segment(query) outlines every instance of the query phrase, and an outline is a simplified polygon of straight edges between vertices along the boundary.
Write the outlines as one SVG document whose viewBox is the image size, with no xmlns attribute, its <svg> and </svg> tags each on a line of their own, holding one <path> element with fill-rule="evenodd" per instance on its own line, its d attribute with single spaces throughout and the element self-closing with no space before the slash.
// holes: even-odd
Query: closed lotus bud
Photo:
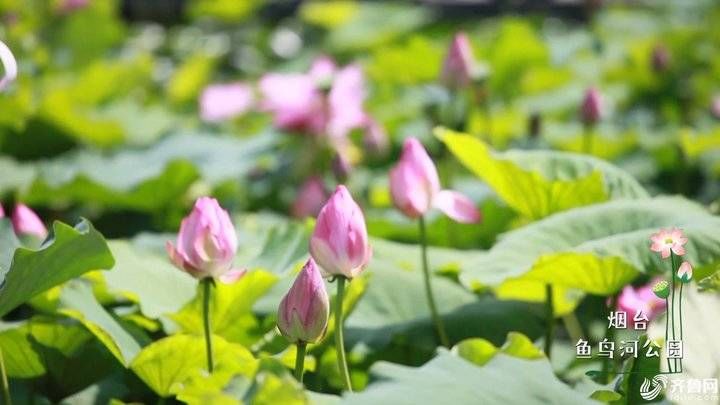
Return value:
<svg viewBox="0 0 720 405">
<path fill-rule="evenodd" d="M 14 231 L 18 236 L 33 236 L 44 240 L 48 235 L 48 231 L 39 216 L 30 208 L 23 204 L 17 204 L 11 216 L 11 219 Z"/>
<path fill-rule="evenodd" d="M 581 118 L 586 125 L 594 125 L 599 121 L 603 113 L 602 97 L 599 91 L 595 88 L 589 88 L 585 94 L 581 109 Z"/>
<path fill-rule="evenodd" d="M 296 218 L 315 217 L 317 216 L 328 198 L 328 193 L 321 178 L 317 177 L 310 177 L 301 187 L 292 206 L 291 211 L 292 215 Z"/>
<path fill-rule="evenodd" d="M 468 37 L 465 33 L 461 32 L 455 35 L 451 43 L 450 47 L 443 63 L 440 80 L 442 84 L 450 88 L 461 88 L 471 84 L 478 69 L 476 60 L 474 58 L 471 44 Z"/>
<path fill-rule="evenodd" d="M 277 325 L 282 335 L 292 343 L 316 343 L 322 339 L 326 332 L 329 316 L 329 298 L 320 272 L 314 260 L 310 258 L 301 271 L 290 289 L 281 301 L 278 311 Z"/>
<path fill-rule="evenodd" d="M 17 63 L 10 49 L 0 40 L 0 61 L 4 67 L 4 76 L 0 80 L 0 91 L 4 90 L 8 85 L 16 79 L 17 73 Z"/>
<path fill-rule="evenodd" d="M 390 172 L 390 188 L 393 201 L 397 208 L 410 218 L 417 218 L 425 214 L 432 206 L 434 197 L 440 190 L 440 184 L 438 175 L 435 165 L 420 142 L 414 138 L 409 138 L 404 141 L 403 150 L 399 162 Z"/>
<path fill-rule="evenodd" d="M 365 268 L 371 257 L 371 249 L 369 244 L 364 216 L 360 208 L 353 199 L 345 186 L 339 185 L 318 216 L 315 228 L 310 241 L 310 254 L 321 268 L 324 277 L 341 276 L 351 279 L 355 277 Z"/>
<path fill-rule="evenodd" d="M 670 54 L 667 48 L 663 44 L 658 44 L 653 48 L 652 52 L 651 61 L 652 67 L 655 72 L 663 72 L 667 70 L 669 66 L 670 62 Z"/>
<path fill-rule="evenodd" d="M 665 280 L 661 280 L 654 285 L 653 290 L 653 291 L 658 298 L 665 299 L 669 297 L 670 291 L 669 283 Z"/>
<path fill-rule="evenodd" d="M 197 200 L 191 213 L 183 219 L 177 239 L 177 243 L 175 247 L 168 240 L 166 247 L 169 256 L 175 266 L 198 279 L 210 278 L 217 278 L 224 282 L 233 282 L 244 274 L 244 270 L 234 269 L 232 267 L 237 248 L 237 238 L 236 233 L 227 211 L 221 208 L 215 198 L 202 197 Z"/>
<path fill-rule="evenodd" d="M 688 261 L 684 261 L 680 266 L 677 272 L 677 276 L 680 281 L 685 284 L 689 283 L 692 279 L 693 275 L 693 271 L 692 267 Z"/>
</svg>

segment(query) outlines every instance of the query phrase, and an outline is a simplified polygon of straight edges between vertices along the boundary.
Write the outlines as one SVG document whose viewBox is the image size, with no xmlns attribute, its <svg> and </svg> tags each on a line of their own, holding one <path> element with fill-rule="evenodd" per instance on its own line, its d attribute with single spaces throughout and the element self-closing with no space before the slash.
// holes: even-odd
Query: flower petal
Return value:
<svg viewBox="0 0 720 405">
<path fill-rule="evenodd" d="M 221 275 L 218 279 L 224 284 L 232 284 L 237 281 L 247 273 L 247 269 L 242 269 L 234 268 Z"/>
<path fill-rule="evenodd" d="M 461 223 L 475 223 L 481 221 L 481 215 L 475 206 L 472 200 L 458 192 L 450 190 L 441 190 L 435 197 L 433 201 L 433 205 L 454 220 Z"/>
</svg>

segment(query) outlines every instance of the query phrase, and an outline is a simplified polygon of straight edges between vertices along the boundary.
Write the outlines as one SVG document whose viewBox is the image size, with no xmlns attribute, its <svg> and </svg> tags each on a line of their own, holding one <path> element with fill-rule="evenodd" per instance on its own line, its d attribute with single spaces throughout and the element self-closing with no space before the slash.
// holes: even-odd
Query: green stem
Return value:
<svg viewBox="0 0 720 405">
<path fill-rule="evenodd" d="M 672 340 L 676 340 L 676 336 L 675 331 L 676 331 L 675 324 L 675 294 L 676 278 L 675 273 L 676 269 L 675 262 L 675 254 L 671 251 L 671 281 L 672 279 L 671 288 L 671 330 Z M 677 363 L 676 359 L 673 359 L 673 371 L 677 371 Z"/>
<path fill-rule="evenodd" d="M 670 324 L 669 314 L 670 304 L 668 299 L 666 296 L 665 300 L 666 304 L 666 318 L 665 339 L 665 343 L 666 347 L 667 347 L 669 335 L 669 322 Z M 672 372 L 672 368 L 670 359 L 666 358 L 668 368 L 668 372 Z"/>
<path fill-rule="evenodd" d="M 427 254 L 427 248 L 426 233 L 424 217 L 422 215 L 419 219 L 420 242 L 421 246 L 422 265 L 426 295 L 427 300 L 431 314 L 431 317 L 440 340 L 440 343 L 445 347 L 450 348 L 449 340 L 441 317 L 439 315 L 432 290 Z"/>
<path fill-rule="evenodd" d="M 680 340 L 682 343 L 683 339 L 683 326 L 682 305 L 682 300 L 683 290 L 684 284 L 682 283 L 680 284 L 679 299 L 679 312 L 680 334 Z M 678 371 L 682 372 L 683 370 L 682 358 L 680 359 L 679 360 L 680 370 Z"/>
<path fill-rule="evenodd" d="M 591 126 L 587 125 L 586 125 L 584 129 L 583 138 L 583 145 L 582 149 L 583 153 L 590 155 L 592 152 L 593 135 Z"/>
<path fill-rule="evenodd" d="M 1 379 L 4 403 L 8 405 L 11 405 L 12 401 L 11 399 L 9 385 L 2 352 L 2 349 L 0 349 L 0 377 Z"/>
<path fill-rule="evenodd" d="M 335 339 L 338 363 L 338 367 L 346 389 L 351 392 L 352 392 L 351 382 L 345 354 L 343 332 L 343 304 L 344 290 L 346 278 L 342 276 L 337 276 L 337 289 L 335 315 Z"/>
<path fill-rule="evenodd" d="M 297 380 L 301 383 L 303 383 L 304 363 L 306 353 L 307 345 L 305 342 L 299 341 L 296 345 L 297 347 L 295 369 L 295 376 Z"/>
<path fill-rule="evenodd" d="M 546 313 L 546 325 L 545 348 L 545 353 L 549 360 L 551 358 L 551 354 L 552 346 L 554 338 L 554 316 L 553 287 L 550 283 L 545 285 L 546 295 L 545 305 Z"/>
<path fill-rule="evenodd" d="M 563 317 L 563 322 L 571 338 L 574 343 L 579 341 L 584 335 L 582 326 L 574 311 Z"/>
<path fill-rule="evenodd" d="M 212 340 L 210 324 L 210 299 L 212 283 L 212 278 L 206 278 L 202 280 L 204 289 L 203 300 L 203 311 L 204 331 L 206 347 L 207 366 L 209 373 L 213 373 L 213 367 Z"/>
</svg>

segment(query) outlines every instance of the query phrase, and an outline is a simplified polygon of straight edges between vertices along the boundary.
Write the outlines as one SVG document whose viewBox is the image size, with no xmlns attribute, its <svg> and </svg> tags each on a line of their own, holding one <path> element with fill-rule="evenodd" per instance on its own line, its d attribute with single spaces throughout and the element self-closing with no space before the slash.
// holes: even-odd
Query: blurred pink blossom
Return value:
<svg viewBox="0 0 720 405">
<path fill-rule="evenodd" d="M 471 83 L 476 72 L 478 70 L 477 63 L 473 55 L 472 47 L 468 37 L 463 31 L 455 34 L 443 63 L 440 79 L 441 83 L 450 88 L 463 88 Z"/>
<path fill-rule="evenodd" d="M 415 138 L 410 137 L 405 140 L 400 160 L 390 171 L 390 188 L 393 201 L 396 207 L 407 216 L 411 218 L 420 218 L 433 207 L 437 208 L 456 221 L 463 223 L 472 223 L 477 222 L 482 218 L 471 199 L 455 191 L 449 190 L 441 190 L 437 169 L 421 143 Z"/>
<path fill-rule="evenodd" d="M 342 276 L 351 279 L 355 277 L 364 270 L 371 257 L 371 248 L 368 241 L 368 236 L 364 216 L 361 209 L 354 200 L 345 186 L 339 185 L 321 211 L 317 218 L 316 225 L 310 240 L 310 253 L 320 267 L 325 277 Z"/>
<path fill-rule="evenodd" d="M 584 123 L 588 125 L 596 124 L 600 119 L 604 113 L 603 102 L 600 92 L 596 88 L 592 87 L 586 91 L 581 108 L 581 117 Z"/>
<path fill-rule="evenodd" d="M 201 118 L 205 121 L 210 122 L 217 122 L 231 119 L 235 117 L 240 116 L 248 111 L 253 107 L 254 99 L 253 89 L 250 85 L 240 82 L 235 83 L 223 84 L 215 84 L 207 86 L 203 91 L 199 100 Z"/>
<path fill-rule="evenodd" d="M 198 279 L 210 277 L 217 278 L 226 283 L 234 282 L 244 274 L 245 270 L 232 268 L 233 262 L 237 248 L 237 238 L 235 230 L 228 213 L 222 209 L 215 198 L 202 197 L 197 200 L 191 213 L 182 220 L 175 247 L 169 240 L 166 244 L 168 255 L 175 266 Z"/>
<path fill-rule="evenodd" d="M 18 203 L 15 207 L 11 216 L 12 225 L 16 235 L 20 236 L 23 235 L 29 235 L 44 239 L 48 236 L 48 231 L 41 219 L 35 212 L 26 205 Z"/>
<path fill-rule="evenodd" d="M 295 218 L 316 217 L 324 205 L 328 198 L 328 193 L 321 178 L 314 176 L 303 183 L 291 208 L 291 213 Z"/>
<path fill-rule="evenodd" d="M 82 9 L 86 7 L 90 4 L 90 0 L 64 0 L 60 2 L 59 11 L 63 13 L 70 13 Z"/>
<path fill-rule="evenodd" d="M 652 251 L 660 253 L 663 259 L 670 257 L 672 251 L 675 255 L 681 256 L 686 253 L 683 245 L 687 243 L 688 239 L 684 235 L 682 231 L 678 228 L 673 228 L 671 229 L 661 229 L 656 233 L 652 234 L 650 239 L 652 243 L 650 248 Z"/>
<path fill-rule="evenodd" d="M 665 300 L 657 297 L 653 290 L 653 286 L 658 280 L 654 281 L 646 285 L 636 288 L 629 285 L 624 288 L 618 297 L 617 306 L 617 310 L 626 312 L 627 316 L 628 326 L 633 327 L 635 323 L 634 319 L 639 310 L 646 316 L 650 322 L 665 310 L 666 306 Z"/>
</svg>

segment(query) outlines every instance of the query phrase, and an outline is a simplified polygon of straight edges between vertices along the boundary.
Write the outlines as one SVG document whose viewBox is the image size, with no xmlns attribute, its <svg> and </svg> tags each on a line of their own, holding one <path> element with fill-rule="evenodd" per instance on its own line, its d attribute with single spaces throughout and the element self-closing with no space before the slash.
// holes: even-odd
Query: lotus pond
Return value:
<svg viewBox="0 0 720 405">
<path fill-rule="evenodd" d="M 560 404 L 717 403 L 720 368 L 720 28 L 720 5 L 713 1 L 557 2 L 355 1 L 207 0 L 0 0 L 0 337 L 0 396 L 3 404 Z"/>
</svg>

